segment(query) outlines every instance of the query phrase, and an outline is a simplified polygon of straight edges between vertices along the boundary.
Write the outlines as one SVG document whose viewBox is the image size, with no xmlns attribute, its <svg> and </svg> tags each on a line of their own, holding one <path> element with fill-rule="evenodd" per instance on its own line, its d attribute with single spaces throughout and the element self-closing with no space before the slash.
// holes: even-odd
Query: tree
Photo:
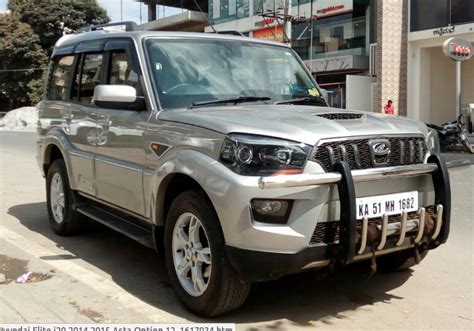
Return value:
<svg viewBox="0 0 474 331">
<path fill-rule="evenodd" d="M 9 0 L 7 7 L 14 13 L 19 15 L 21 21 L 29 24 L 39 37 L 41 46 L 50 54 L 55 42 L 65 33 L 70 33 L 77 32 L 82 28 L 92 24 L 102 24 L 110 21 L 105 9 L 100 6 L 96 0 L 84 0 L 80 1 L 76 0 Z"/>
<path fill-rule="evenodd" d="M 46 53 L 39 44 L 39 36 L 33 31 L 29 25 L 21 22 L 18 17 L 13 14 L 0 14 L 0 97 L 2 104 L 6 104 L 7 109 L 30 104 L 39 100 L 42 88 L 38 90 L 38 86 L 42 85 L 43 76 L 46 72 L 47 60 Z"/>
</svg>

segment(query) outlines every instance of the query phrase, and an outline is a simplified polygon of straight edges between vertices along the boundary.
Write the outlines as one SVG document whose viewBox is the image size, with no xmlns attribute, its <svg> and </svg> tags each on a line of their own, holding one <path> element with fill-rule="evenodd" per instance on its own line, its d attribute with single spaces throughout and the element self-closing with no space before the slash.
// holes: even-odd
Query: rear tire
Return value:
<svg viewBox="0 0 474 331">
<path fill-rule="evenodd" d="M 416 265 L 416 260 L 414 256 L 414 253 L 412 249 L 409 249 L 398 252 L 382 256 L 377 259 L 377 268 L 382 271 L 388 271 L 386 272 L 395 271 L 400 271 L 408 269 Z M 420 252 L 420 262 L 425 258 L 428 252 L 427 250 Z"/>
<path fill-rule="evenodd" d="M 166 264 L 170 280 L 178 297 L 189 310 L 201 316 L 208 317 L 219 315 L 236 309 L 243 304 L 247 297 L 251 286 L 241 282 L 237 274 L 230 265 L 225 252 L 225 243 L 219 221 L 211 203 L 204 194 L 196 190 L 182 192 L 172 203 L 166 219 L 165 232 L 165 250 Z"/>
<path fill-rule="evenodd" d="M 73 210 L 74 194 L 70 187 L 66 167 L 63 159 L 56 159 L 49 168 L 46 179 L 47 206 L 50 224 L 54 232 L 59 235 L 66 236 L 77 234 L 84 228 L 81 220 L 81 215 Z"/>
</svg>

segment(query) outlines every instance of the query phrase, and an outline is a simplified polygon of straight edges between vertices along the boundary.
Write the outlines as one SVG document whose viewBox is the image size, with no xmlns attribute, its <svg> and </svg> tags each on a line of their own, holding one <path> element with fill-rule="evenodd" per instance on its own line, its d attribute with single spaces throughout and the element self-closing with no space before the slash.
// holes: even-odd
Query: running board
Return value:
<svg viewBox="0 0 474 331">
<path fill-rule="evenodd" d="M 130 238 L 135 240 L 145 246 L 151 248 L 155 248 L 152 231 L 135 224 L 119 216 L 113 214 L 98 207 L 89 205 L 81 205 L 76 207 L 76 211 L 104 225 L 113 229 Z"/>
</svg>

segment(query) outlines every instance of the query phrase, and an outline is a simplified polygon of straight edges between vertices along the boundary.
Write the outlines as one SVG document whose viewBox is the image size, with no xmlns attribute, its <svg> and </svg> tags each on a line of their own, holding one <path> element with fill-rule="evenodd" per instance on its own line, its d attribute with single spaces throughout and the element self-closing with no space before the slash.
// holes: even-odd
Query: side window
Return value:
<svg viewBox="0 0 474 331">
<path fill-rule="evenodd" d="M 80 77 L 79 92 L 79 102 L 88 105 L 92 104 L 93 95 L 95 86 L 100 83 L 101 70 L 102 66 L 103 54 L 87 54 L 83 57 L 82 68 Z"/>
<path fill-rule="evenodd" d="M 139 82 L 138 75 L 133 69 L 131 61 L 128 53 L 124 50 L 118 50 L 116 51 L 112 51 L 110 55 L 110 62 L 109 73 L 107 79 L 107 83 L 110 84 L 128 85 L 134 87 L 138 89 Z"/>
<path fill-rule="evenodd" d="M 53 69 L 48 95 L 50 100 L 67 100 L 68 98 L 67 94 L 71 75 L 73 71 L 74 58 L 73 54 L 68 56 L 64 56 L 56 60 L 54 60 Z"/>
</svg>

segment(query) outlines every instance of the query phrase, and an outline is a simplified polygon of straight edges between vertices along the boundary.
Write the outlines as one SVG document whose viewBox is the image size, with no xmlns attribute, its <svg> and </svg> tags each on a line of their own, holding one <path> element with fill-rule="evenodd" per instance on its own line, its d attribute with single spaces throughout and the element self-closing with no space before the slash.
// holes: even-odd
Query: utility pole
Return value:
<svg viewBox="0 0 474 331">
<path fill-rule="evenodd" d="M 120 0 L 120 13 L 121 21 L 123 21 L 123 0 Z"/>
</svg>

